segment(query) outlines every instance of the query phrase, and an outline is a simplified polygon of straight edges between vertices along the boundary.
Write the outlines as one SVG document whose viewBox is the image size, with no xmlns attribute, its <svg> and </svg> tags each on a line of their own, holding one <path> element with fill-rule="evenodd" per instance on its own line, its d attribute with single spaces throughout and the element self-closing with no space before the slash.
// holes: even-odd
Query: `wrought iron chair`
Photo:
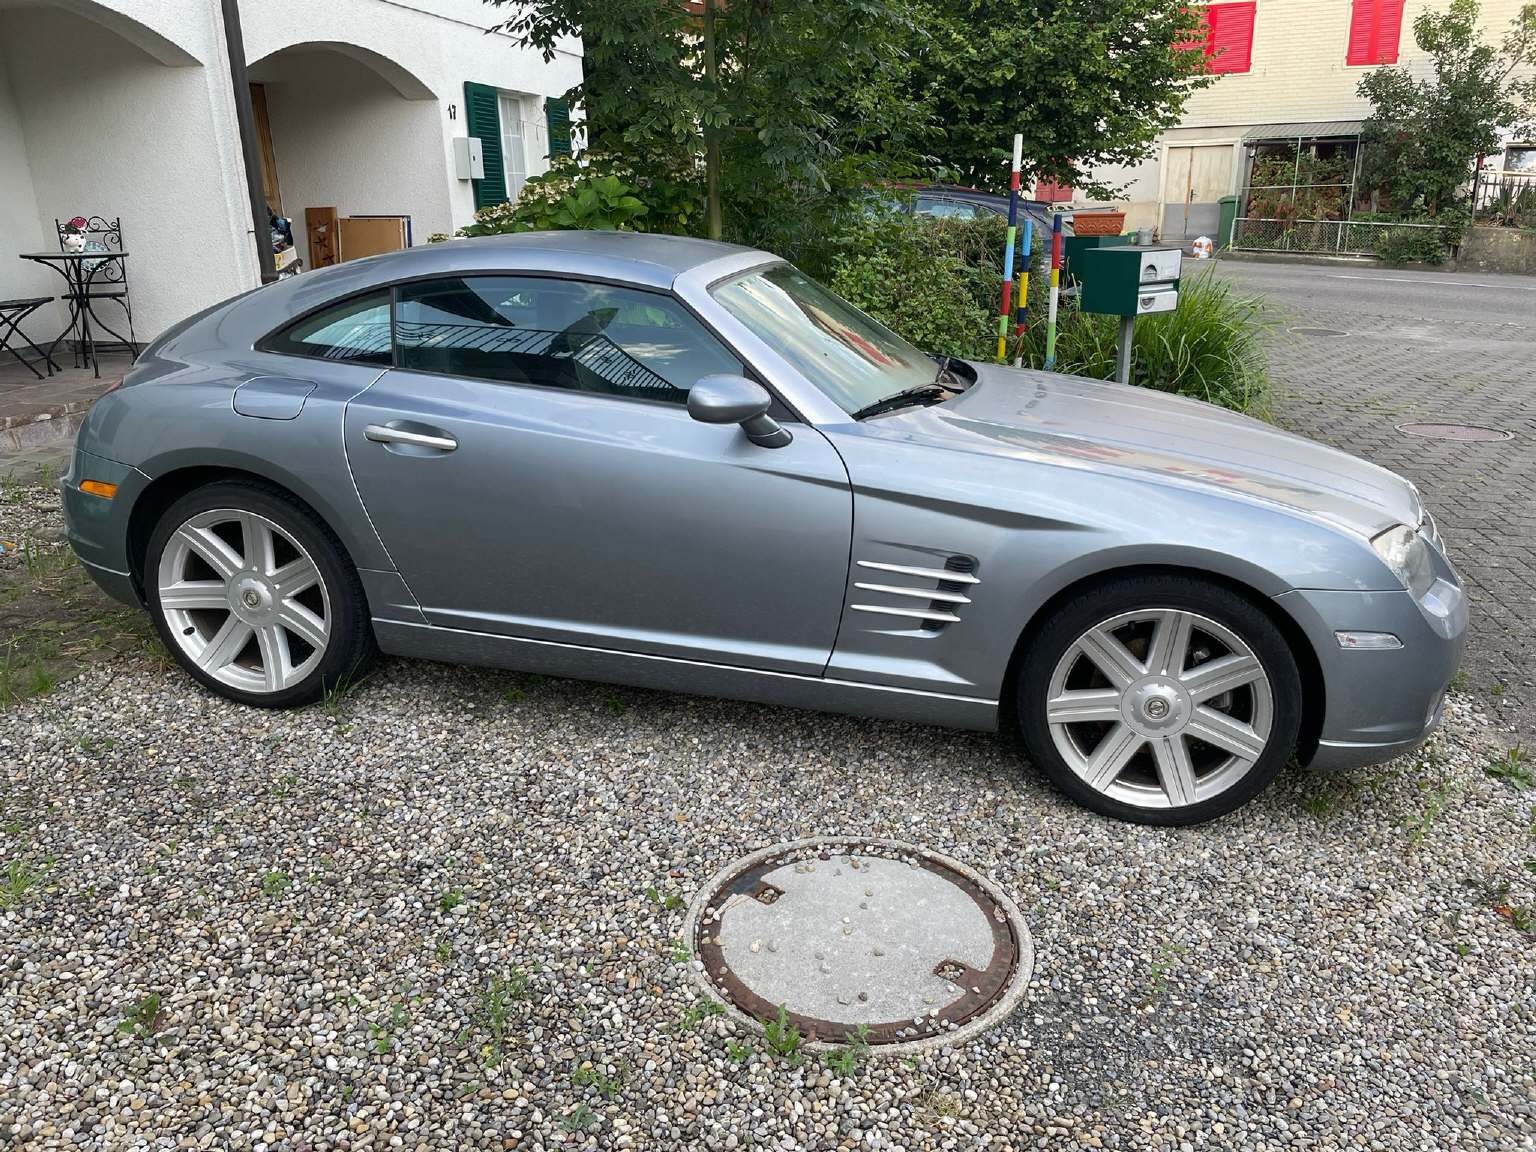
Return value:
<svg viewBox="0 0 1536 1152">
<path fill-rule="evenodd" d="M 38 347 L 20 328 L 21 323 L 31 314 L 54 300 L 52 296 L 0 300 L 0 352 L 9 352 L 40 379 L 45 377 L 36 365 L 39 361 L 45 365 L 49 376 L 58 368 L 49 353 Z M 12 341 L 21 341 L 37 355 L 37 361 L 29 361 Z"/>
<path fill-rule="evenodd" d="M 87 261 L 83 267 L 85 288 L 84 298 L 75 302 L 78 307 L 89 309 L 91 321 L 109 334 L 132 355 L 137 353 L 126 259 Z M 85 237 L 85 252 L 125 252 L 120 218 L 107 219 L 100 216 L 90 216 L 82 230 Z M 127 337 L 102 320 L 92 304 L 98 300 L 112 300 L 123 310 L 128 330 Z M 71 230 L 68 223 L 55 219 L 61 251 L 64 250 L 64 236 Z"/>
</svg>

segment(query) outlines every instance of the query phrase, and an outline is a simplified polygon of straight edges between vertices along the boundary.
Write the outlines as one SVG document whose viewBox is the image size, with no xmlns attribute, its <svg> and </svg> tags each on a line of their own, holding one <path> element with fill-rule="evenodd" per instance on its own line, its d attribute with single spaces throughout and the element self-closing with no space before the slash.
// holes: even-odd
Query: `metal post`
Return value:
<svg viewBox="0 0 1536 1152">
<path fill-rule="evenodd" d="M 270 283 L 278 279 L 270 237 L 271 217 L 262 186 L 260 150 L 256 132 L 238 4 L 238 0 L 221 0 L 227 55 L 231 78 L 238 129 L 241 141 L 255 239 L 262 283 Z"/>
<path fill-rule="evenodd" d="M 1046 348 L 1043 366 L 1045 370 L 1053 370 L 1056 362 L 1056 342 L 1062 256 L 1062 213 L 1054 213 L 1052 220 L 1052 231 L 1047 322 Z"/>
<path fill-rule="evenodd" d="M 1007 328 L 1012 309 L 1012 297 L 1018 202 L 1021 178 L 1021 165 L 1023 138 L 1022 134 L 1014 134 L 1004 258 L 1000 294 L 1000 310 L 997 324 L 996 360 L 1000 365 L 1006 361 Z"/>
<path fill-rule="evenodd" d="M 1120 383 L 1129 385 L 1132 356 L 1135 316 L 1121 316 L 1117 343 L 1116 380 Z"/>
</svg>

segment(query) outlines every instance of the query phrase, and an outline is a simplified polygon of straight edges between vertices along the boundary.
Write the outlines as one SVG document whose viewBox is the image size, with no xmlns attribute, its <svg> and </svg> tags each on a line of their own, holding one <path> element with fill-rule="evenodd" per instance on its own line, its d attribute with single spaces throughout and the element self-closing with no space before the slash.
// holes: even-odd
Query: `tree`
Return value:
<svg viewBox="0 0 1536 1152">
<path fill-rule="evenodd" d="M 1177 124 L 1189 93 L 1210 82 L 1198 44 L 1203 38 L 1200 10 L 1183 0 L 920 0 L 918 23 L 928 34 L 917 46 L 912 75 L 912 97 L 933 110 L 939 129 L 928 150 L 960 182 L 999 191 L 1007 186 L 1012 136 L 1024 133 L 1024 181 L 1044 178 L 1107 196 L 1113 191 L 1087 176 L 1097 166 L 1135 163 L 1147 157 L 1160 132 Z"/>
<path fill-rule="evenodd" d="M 1360 79 L 1358 93 L 1370 101 L 1373 109 L 1362 131 L 1363 165 L 1367 182 L 1384 190 L 1396 212 L 1437 216 L 1463 205 L 1474 158 L 1499 147 L 1500 129 L 1523 132 L 1536 111 L 1536 63 L 1536 4 L 1524 5 L 1497 49 L 1483 41 L 1478 29 L 1478 0 L 1453 0 L 1445 12 L 1424 11 L 1414 22 L 1414 42 L 1429 58 L 1433 75 L 1418 80 L 1415 69 L 1400 67 L 1381 69 Z"/>
<path fill-rule="evenodd" d="M 584 81 L 568 95 L 582 106 L 593 146 L 625 154 L 638 166 L 648 157 L 695 156 L 705 169 L 706 233 L 794 249 L 795 237 L 785 230 L 792 215 L 797 228 L 815 230 L 818 214 L 846 201 L 871 179 L 903 168 L 912 112 L 904 103 L 911 0 L 662 0 L 526 0 L 501 29 L 551 57 L 560 38 L 579 33 L 583 41 Z"/>
</svg>

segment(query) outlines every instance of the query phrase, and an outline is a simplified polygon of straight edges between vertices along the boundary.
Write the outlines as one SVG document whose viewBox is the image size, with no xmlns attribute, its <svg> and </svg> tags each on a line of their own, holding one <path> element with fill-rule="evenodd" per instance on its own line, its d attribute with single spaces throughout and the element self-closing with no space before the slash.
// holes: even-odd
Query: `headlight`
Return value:
<svg viewBox="0 0 1536 1152">
<path fill-rule="evenodd" d="M 1404 525 L 1398 525 L 1380 534 L 1371 541 L 1373 547 L 1387 566 L 1416 599 L 1421 599 L 1434 583 L 1435 577 L 1428 543 L 1413 529 Z"/>
</svg>

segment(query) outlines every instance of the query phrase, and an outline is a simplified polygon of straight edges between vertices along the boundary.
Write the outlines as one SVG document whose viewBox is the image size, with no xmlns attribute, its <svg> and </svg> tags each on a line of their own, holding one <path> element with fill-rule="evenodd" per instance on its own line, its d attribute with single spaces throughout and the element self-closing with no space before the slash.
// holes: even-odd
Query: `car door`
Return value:
<svg viewBox="0 0 1536 1152">
<path fill-rule="evenodd" d="M 396 288 L 395 367 L 349 405 L 344 436 L 352 473 L 376 529 L 431 625 L 792 672 L 821 674 L 833 648 L 846 580 L 853 503 L 846 471 L 832 446 L 809 425 L 791 423 L 792 443 L 773 449 L 753 445 L 739 428 L 694 422 L 685 409 L 688 388 L 704 374 L 744 371 L 726 347 L 670 294 L 573 279 L 486 275 L 409 283 Z"/>
</svg>

